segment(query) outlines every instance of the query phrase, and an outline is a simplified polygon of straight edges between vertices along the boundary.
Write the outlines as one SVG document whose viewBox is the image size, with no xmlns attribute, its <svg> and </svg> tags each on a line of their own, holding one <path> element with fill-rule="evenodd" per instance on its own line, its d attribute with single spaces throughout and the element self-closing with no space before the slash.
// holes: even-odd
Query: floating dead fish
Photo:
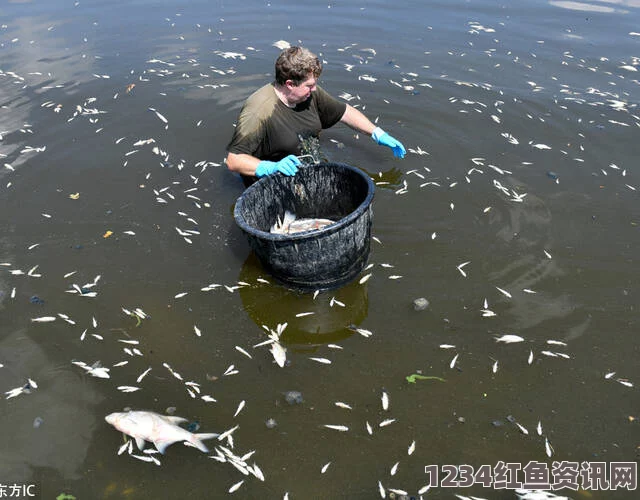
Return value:
<svg viewBox="0 0 640 500">
<path fill-rule="evenodd" d="M 126 393 L 133 392 L 140 390 L 140 388 L 139 387 L 131 386 L 118 386 L 117 389 L 121 391 Z"/>
<path fill-rule="evenodd" d="M 404 490 L 393 488 L 388 488 L 388 491 L 396 495 L 401 496 L 407 496 L 408 494 L 408 492 Z"/>
<path fill-rule="evenodd" d="M 450 366 L 451 369 L 453 369 L 457 362 L 457 360 L 459 356 L 459 354 L 456 354 L 452 359 L 449 366 Z"/>
<path fill-rule="evenodd" d="M 387 419 L 383 421 L 379 424 L 379 427 L 384 427 L 389 425 L 395 422 L 397 420 L 395 419 Z"/>
<path fill-rule="evenodd" d="M 547 340 L 546 343 L 552 345 L 556 345 L 567 346 L 568 344 L 564 342 L 560 341 L 552 340 Z"/>
<path fill-rule="evenodd" d="M 510 334 L 506 334 L 499 337 L 494 338 L 498 342 L 508 343 L 512 343 L 523 342 L 525 339 L 517 335 Z"/>
<path fill-rule="evenodd" d="M 462 263 L 457 266 L 458 271 L 462 274 L 463 277 L 467 277 L 466 273 L 463 271 L 463 267 L 464 267 L 470 263 L 470 261 L 467 261 Z"/>
<path fill-rule="evenodd" d="M 237 483 L 236 483 L 229 488 L 228 493 L 233 493 L 239 489 L 241 487 L 245 480 L 242 480 Z"/>
<path fill-rule="evenodd" d="M 549 439 L 545 437 L 545 450 L 548 457 L 551 458 L 553 454 L 554 451 L 548 440 Z"/>
<path fill-rule="evenodd" d="M 215 433 L 199 434 L 194 434 L 178 426 L 179 423 L 187 422 L 187 419 L 181 417 L 164 415 L 149 411 L 129 411 L 112 413 L 104 417 L 106 421 L 120 431 L 129 436 L 134 438 L 139 449 L 143 449 L 146 441 L 152 442 L 160 453 L 164 453 L 166 447 L 178 441 L 186 442 L 206 453 L 209 451 L 202 441 L 206 439 L 210 439 L 219 436 Z"/>
<path fill-rule="evenodd" d="M 383 390 L 382 393 L 381 399 L 382 407 L 383 410 L 386 411 L 389 409 L 389 397 L 387 392 Z"/>
<path fill-rule="evenodd" d="M 286 362 L 286 349 L 281 346 L 279 342 L 273 342 L 271 346 L 270 351 L 279 367 L 284 367 Z"/>
<path fill-rule="evenodd" d="M 363 284 L 373 275 L 370 273 L 364 276 L 359 280 L 359 284 Z"/>
<path fill-rule="evenodd" d="M 83 362 L 77 361 L 72 361 L 72 363 L 86 370 L 88 374 L 94 377 L 101 378 L 106 378 L 104 379 L 110 378 L 109 372 L 109 368 L 107 368 L 100 366 L 99 362 L 95 363 L 90 366 Z"/>
<path fill-rule="evenodd" d="M 43 316 L 45 317 L 32 318 L 31 321 L 34 322 L 52 322 L 57 320 L 57 318 L 53 316 Z"/>
<path fill-rule="evenodd" d="M 390 471 L 390 475 L 393 476 L 397 473 L 398 468 L 399 464 L 399 462 L 397 462 L 391 467 Z"/>
<path fill-rule="evenodd" d="M 328 469 L 331 463 L 332 462 L 327 462 L 321 469 L 321 474 L 324 474 Z"/>
<path fill-rule="evenodd" d="M 242 400 L 239 404 L 233 416 L 235 418 L 242 410 L 245 406 L 245 400 Z"/>
<path fill-rule="evenodd" d="M 242 353 L 242 354 L 246 356 L 250 359 L 252 359 L 252 357 L 247 351 L 242 348 L 238 346 L 235 346 L 235 349 Z"/>
<path fill-rule="evenodd" d="M 144 378 L 152 369 L 150 366 L 149 368 L 139 375 L 136 381 L 138 383 L 140 383 Z"/>
<path fill-rule="evenodd" d="M 333 363 L 329 360 L 325 358 L 310 357 L 309 359 L 317 362 L 323 364 L 330 364 Z"/>
<path fill-rule="evenodd" d="M 339 425 L 325 424 L 324 427 L 341 432 L 347 432 L 349 429 L 349 427 L 343 425 Z"/>
</svg>

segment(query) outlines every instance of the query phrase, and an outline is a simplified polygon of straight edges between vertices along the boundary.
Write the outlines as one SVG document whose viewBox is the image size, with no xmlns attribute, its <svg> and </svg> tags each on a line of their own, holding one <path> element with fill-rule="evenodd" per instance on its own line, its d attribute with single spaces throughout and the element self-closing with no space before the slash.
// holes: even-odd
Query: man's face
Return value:
<svg viewBox="0 0 640 500">
<path fill-rule="evenodd" d="M 289 90 L 288 101 L 292 104 L 297 104 L 306 101 L 311 96 L 311 92 L 316 91 L 317 80 L 311 72 L 306 79 L 298 85 L 294 85 L 292 81 L 287 81 L 287 87 Z"/>
</svg>

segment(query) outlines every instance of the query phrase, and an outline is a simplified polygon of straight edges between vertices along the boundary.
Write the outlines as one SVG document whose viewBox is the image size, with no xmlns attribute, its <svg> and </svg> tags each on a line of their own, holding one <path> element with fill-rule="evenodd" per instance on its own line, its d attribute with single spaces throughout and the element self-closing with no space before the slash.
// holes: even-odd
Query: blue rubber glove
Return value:
<svg viewBox="0 0 640 500">
<path fill-rule="evenodd" d="M 397 140 L 391 136 L 378 126 L 372 133 L 372 138 L 377 144 L 386 146 L 392 149 L 395 157 L 404 158 L 406 151 L 403 145 Z"/>
<path fill-rule="evenodd" d="M 259 163 L 256 169 L 255 175 L 260 178 L 267 175 L 271 175 L 277 172 L 280 172 L 286 175 L 292 176 L 296 174 L 298 170 L 297 166 L 302 162 L 294 155 L 289 155 L 278 162 L 264 160 Z"/>
</svg>

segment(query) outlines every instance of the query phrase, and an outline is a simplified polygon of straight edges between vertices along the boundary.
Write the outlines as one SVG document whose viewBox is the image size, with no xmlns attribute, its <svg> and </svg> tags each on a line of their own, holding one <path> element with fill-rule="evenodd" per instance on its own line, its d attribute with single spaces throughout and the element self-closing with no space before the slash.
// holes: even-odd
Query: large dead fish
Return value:
<svg viewBox="0 0 640 500">
<path fill-rule="evenodd" d="M 278 216 L 276 223 L 271 227 L 270 232 L 277 234 L 292 234 L 306 231 L 319 230 L 335 222 L 331 220 L 322 218 L 304 218 L 298 219 L 295 214 L 287 210 L 282 219 Z"/>
<path fill-rule="evenodd" d="M 152 442 L 160 453 L 164 453 L 166 447 L 176 442 L 186 442 L 206 453 L 210 452 L 201 440 L 217 437 L 218 433 L 206 433 L 194 434 L 176 424 L 189 421 L 182 417 L 163 415 L 149 411 L 129 411 L 127 412 L 114 412 L 105 417 L 106 422 L 125 434 L 134 438 L 139 449 L 143 449 L 146 441 Z"/>
</svg>

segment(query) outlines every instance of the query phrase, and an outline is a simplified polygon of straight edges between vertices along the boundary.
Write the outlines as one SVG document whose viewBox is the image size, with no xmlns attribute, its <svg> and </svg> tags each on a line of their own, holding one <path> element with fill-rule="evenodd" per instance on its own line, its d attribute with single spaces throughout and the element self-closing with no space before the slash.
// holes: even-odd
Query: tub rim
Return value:
<svg viewBox="0 0 640 500">
<path fill-rule="evenodd" d="M 244 196 L 251 190 L 259 189 L 260 183 L 272 182 L 270 179 L 274 176 L 285 176 L 281 173 L 277 173 L 270 176 L 266 176 L 260 179 L 255 183 L 247 188 L 236 201 L 234 208 L 234 218 L 238 226 L 247 233 L 255 237 L 265 240 L 277 242 L 298 241 L 308 239 L 312 239 L 318 236 L 333 233 L 349 225 L 356 219 L 360 217 L 371 206 L 375 191 L 375 185 L 372 179 L 364 172 L 356 167 L 340 162 L 323 162 L 318 164 L 301 166 L 302 169 L 332 166 L 338 166 L 344 168 L 353 172 L 365 180 L 367 187 L 367 194 L 362 202 L 350 213 L 336 222 L 323 228 L 310 230 L 291 234 L 279 234 L 260 230 L 252 226 L 246 221 L 241 212 L 244 204 Z"/>
</svg>

